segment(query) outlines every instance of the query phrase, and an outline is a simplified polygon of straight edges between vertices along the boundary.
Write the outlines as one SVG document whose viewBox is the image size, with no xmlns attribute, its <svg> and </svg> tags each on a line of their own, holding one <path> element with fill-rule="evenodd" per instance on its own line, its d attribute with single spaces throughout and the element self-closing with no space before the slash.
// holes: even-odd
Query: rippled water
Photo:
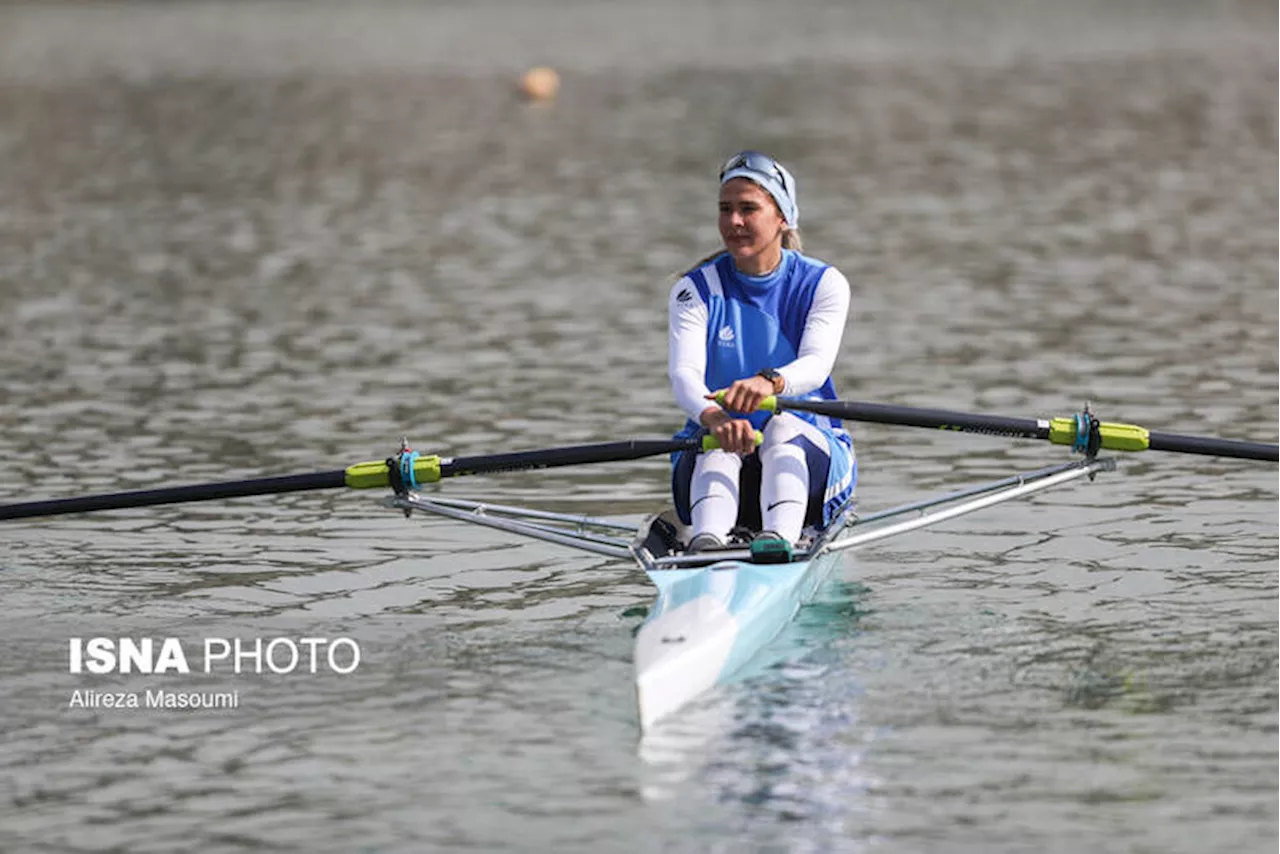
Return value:
<svg viewBox="0 0 1280 854">
<path fill-rule="evenodd" d="M 672 275 L 715 245 L 713 168 L 732 149 L 772 150 L 798 174 L 807 248 L 846 271 L 855 295 L 836 382 L 846 397 L 1024 416 L 1066 414 L 1088 399 L 1103 417 L 1175 432 L 1275 441 L 1277 429 L 1276 9 L 1252 3 L 641 3 L 548 1 L 426 5 L 164 4 L 0 7 L 0 501 L 332 469 L 386 455 L 406 433 L 420 449 L 456 455 L 667 433 L 679 422 L 665 383 L 665 295 Z M 1277 478 L 1275 465 L 1155 455 L 1124 460 L 1119 474 L 859 551 L 753 672 L 638 743 L 629 654 L 650 588 L 631 568 L 441 521 L 405 520 L 364 494 L 312 493 L 21 522 L 0 526 L 6 657 L 0 665 L 0 850 L 262 850 L 1275 851 L 1277 819 Z M 368 660 L 349 678 L 218 680 L 241 687 L 241 708 L 224 714 L 73 710 L 65 654 L 68 636 L 301 636 L 358 637 Z M 862 506 L 874 508 L 1061 459 L 1062 450 L 973 436 L 858 426 Z M 665 466 L 651 461 L 459 480 L 445 492 L 637 518 L 665 498 Z M 512 92 L 515 73 L 543 61 L 561 69 L 564 87 L 554 105 L 524 105 Z"/>
</svg>

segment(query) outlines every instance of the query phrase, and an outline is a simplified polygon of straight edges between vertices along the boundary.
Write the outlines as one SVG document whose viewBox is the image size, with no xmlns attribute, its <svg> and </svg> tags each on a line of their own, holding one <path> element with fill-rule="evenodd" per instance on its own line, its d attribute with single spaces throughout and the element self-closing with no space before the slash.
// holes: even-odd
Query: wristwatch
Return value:
<svg viewBox="0 0 1280 854">
<path fill-rule="evenodd" d="M 770 381 L 773 387 L 773 391 L 775 395 L 781 394 L 785 388 L 786 384 L 785 378 L 776 370 L 772 368 L 766 368 L 759 371 L 757 375 L 762 377 Z"/>
</svg>

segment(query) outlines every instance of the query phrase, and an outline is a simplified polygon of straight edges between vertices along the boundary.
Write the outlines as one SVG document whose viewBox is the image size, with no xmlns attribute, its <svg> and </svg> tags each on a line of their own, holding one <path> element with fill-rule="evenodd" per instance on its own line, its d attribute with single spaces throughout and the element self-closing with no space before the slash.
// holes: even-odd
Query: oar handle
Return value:
<svg viewBox="0 0 1280 854">
<path fill-rule="evenodd" d="M 705 452 L 720 449 L 720 444 L 714 435 L 709 434 L 703 437 L 702 442 L 701 450 Z M 763 442 L 764 437 L 762 431 L 754 431 L 754 443 L 758 448 Z"/>
</svg>

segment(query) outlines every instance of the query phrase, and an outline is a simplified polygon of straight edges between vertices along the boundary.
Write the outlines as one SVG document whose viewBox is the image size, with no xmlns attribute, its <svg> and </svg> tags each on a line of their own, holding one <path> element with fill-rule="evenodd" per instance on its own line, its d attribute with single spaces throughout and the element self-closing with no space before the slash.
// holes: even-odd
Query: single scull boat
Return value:
<svg viewBox="0 0 1280 854">
<path fill-rule="evenodd" d="M 408 512 L 416 510 L 618 559 L 633 559 L 656 587 L 657 597 L 636 637 L 634 663 L 640 724 L 646 729 L 733 676 L 780 634 L 839 562 L 843 551 L 1048 489 L 1115 467 L 1112 459 L 1089 458 L 985 483 L 967 489 L 858 517 L 850 501 L 827 529 L 808 529 L 789 563 L 760 563 L 745 545 L 694 554 L 683 552 L 689 535 L 669 509 L 636 527 L 620 520 L 557 513 L 409 491 L 386 499 L 390 505 Z"/>
</svg>

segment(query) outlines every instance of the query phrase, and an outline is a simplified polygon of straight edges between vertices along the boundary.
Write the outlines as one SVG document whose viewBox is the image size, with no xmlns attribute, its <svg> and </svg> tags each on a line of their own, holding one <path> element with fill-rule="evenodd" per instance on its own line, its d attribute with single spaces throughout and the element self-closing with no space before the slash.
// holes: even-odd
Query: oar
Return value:
<svg viewBox="0 0 1280 854">
<path fill-rule="evenodd" d="M 768 397 L 761 404 L 760 409 L 774 412 L 789 410 L 809 412 L 846 420 L 920 427 L 1022 438 L 1046 440 L 1056 444 L 1076 445 L 1078 418 L 1073 416 L 1044 419 L 1015 418 L 855 401 L 821 401 Z M 1137 425 L 1102 422 L 1098 424 L 1102 448 L 1119 451 L 1163 451 L 1269 461 L 1278 461 L 1278 446 L 1274 444 L 1157 432 Z"/>
<path fill-rule="evenodd" d="M 314 473 L 123 492 L 4 505 L 0 505 L 0 521 L 13 519 L 313 490 L 341 488 L 364 489 L 390 486 L 392 482 L 391 466 L 384 460 L 357 463 L 345 469 Z M 412 485 L 437 482 L 443 478 L 474 474 L 536 469 L 582 464 L 631 460 L 688 450 L 710 449 L 718 446 L 713 437 L 667 440 L 634 440 L 468 457 L 444 458 L 434 455 L 410 455 L 402 477 Z"/>
</svg>

